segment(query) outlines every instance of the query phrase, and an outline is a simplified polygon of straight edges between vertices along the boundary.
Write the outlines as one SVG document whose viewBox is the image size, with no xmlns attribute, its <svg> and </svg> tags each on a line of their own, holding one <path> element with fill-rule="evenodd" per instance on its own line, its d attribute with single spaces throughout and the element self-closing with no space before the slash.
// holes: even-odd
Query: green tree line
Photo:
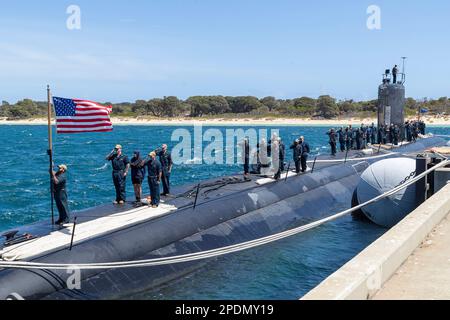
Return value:
<svg viewBox="0 0 450 320">
<path fill-rule="evenodd" d="M 113 108 L 113 115 L 135 117 L 139 116 L 168 118 L 175 117 L 212 117 L 222 115 L 236 115 L 241 116 L 270 116 L 301 117 L 331 119 L 338 117 L 374 116 L 377 109 L 377 100 L 364 101 L 344 100 L 338 100 L 328 95 L 324 95 L 317 98 L 303 97 L 292 99 L 278 99 L 274 97 L 266 97 L 261 99 L 251 96 L 241 96 L 237 97 L 225 96 L 194 96 L 184 100 L 172 96 L 147 100 L 138 100 L 133 103 L 128 102 L 122 103 L 113 103 L 105 102 L 105 105 L 111 104 Z M 13 120 L 43 117 L 47 115 L 47 103 L 25 99 L 13 104 L 3 101 L 0 108 L 0 117 Z M 436 99 L 428 99 L 416 100 L 412 98 L 406 99 L 406 113 L 413 116 L 419 108 L 426 108 L 433 114 L 450 113 L 450 99 L 446 97 Z"/>
</svg>

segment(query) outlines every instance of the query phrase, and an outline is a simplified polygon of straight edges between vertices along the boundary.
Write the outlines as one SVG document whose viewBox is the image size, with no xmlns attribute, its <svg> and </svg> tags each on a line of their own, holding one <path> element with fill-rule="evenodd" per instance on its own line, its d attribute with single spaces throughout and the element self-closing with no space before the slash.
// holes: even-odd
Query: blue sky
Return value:
<svg viewBox="0 0 450 320">
<path fill-rule="evenodd" d="M 450 1 L 435 1 L 373 0 L 369 1 L 231 0 L 137 0 L 130 1 L 78 0 L 0 1 L 0 99 L 13 102 L 26 97 L 39 100 L 46 100 L 46 83 L 51 85 L 54 95 L 95 100 L 117 102 L 175 95 L 184 98 L 194 95 L 251 95 L 262 97 L 271 95 L 283 98 L 329 94 L 341 99 L 371 99 L 376 97 L 383 70 L 401 62 L 400 56 L 408 56 L 407 69 L 407 95 L 416 98 L 450 96 L 450 40 Z M 81 8 L 81 30 L 70 31 L 66 28 L 67 6 L 75 4 Z M 377 4 L 381 9 L 381 30 L 369 30 L 366 26 L 368 5 Z"/>
</svg>

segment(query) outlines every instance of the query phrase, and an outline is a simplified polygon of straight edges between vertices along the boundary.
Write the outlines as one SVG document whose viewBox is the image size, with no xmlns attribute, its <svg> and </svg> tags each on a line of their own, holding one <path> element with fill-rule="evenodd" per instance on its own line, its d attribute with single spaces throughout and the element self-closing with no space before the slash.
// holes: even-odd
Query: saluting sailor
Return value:
<svg viewBox="0 0 450 320">
<path fill-rule="evenodd" d="M 67 165 L 59 165 L 57 173 L 51 170 L 53 189 L 53 195 L 59 214 L 59 219 L 54 223 L 57 225 L 61 225 L 69 223 L 69 215 L 70 213 L 68 204 L 68 200 L 66 188 L 67 177 L 66 179 Z"/>
<path fill-rule="evenodd" d="M 160 186 L 162 175 L 162 167 L 160 161 L 155 157 L 157 156 L 156 152 L 151 152 L 147 158 L 143 161 L 142 165 L 147 166 L 148 180 L 151 197 L 151 201 L 150 205 L 154 208 L 158 207 L 160 203 Z"/>
<path fill-rule="evenodd" d="M 116 145 L 115 149 L 106 157 L 106 161 L 107 160 L 112 162 L 113 171 L 112 175 L 116 193 L 116 199 L 113 204 L 124 204 L 126 200 L 126 180 L 130 166 L 130 163 L 127 156 L 122 153 L 122 145 Z"/>
</svg>

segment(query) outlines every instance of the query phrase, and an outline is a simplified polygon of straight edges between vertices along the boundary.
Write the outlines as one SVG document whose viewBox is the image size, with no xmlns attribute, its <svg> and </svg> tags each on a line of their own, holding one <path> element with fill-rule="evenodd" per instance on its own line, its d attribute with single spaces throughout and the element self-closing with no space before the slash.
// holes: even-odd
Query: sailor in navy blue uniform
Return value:
<svg viewBox="0 0 450 320">
<path fill-rule="evenodd" d="M 160 184 L 162 176 L 162 167 L 160 161 L 155 157 L 157 156 L 156 152 L 151 152 L 148 158 L 142 163 L 147 166 L 148 178 L 149 187 L 150 189 L 151 201 L 150 205 L 154 208 L 158 207 L 160 203 Z"/>
<path fill-rule="evenodd" d="M 59 165 L 58 168 L 58 173 L 51 170 L 53 189 L 53 195 L 59 214 L 59 219 L 54 223 L 57 225 L 62 225 L 69 222 L 69 216 L 70 212 L 69 210 L 67 193 L 66 189 L 67 177 L 66 179 L 67 165 Z"/>
<path fill-rule="evenodd" d="M 304 137 L 302 135 L 300 138 L 301 148 L 302 146 L 301 153 L 301 162 L 302 172 L 305 173 L 307 169 L 307 163 L 309 155 L 311 152 L 308 142 L 306 142 Z"/>
<path fill-rule="evenodd" d="M 136 204 L 141 202 L 142 192 L 142 184 L 145 177 L 145 166 L 142 165 L 143 160 L 140 155 L 140 151 L 135 151 L 132 159 L 130 165 L 131 165 L 131 169 L 132 183 L 133 183 L 136 200 Z"/>
<path fill-rule="evenodd" d="M 122 153 L 122 145 L 116 145 L 115 149 L 106 157 L 106 161 L 107 160 L 112 162 L 113 171 L 112 175 L 116 193 L 116 199 L 113 204 L 124 204 L 126 200 L 126 180 L 130 166 L 130 163 L 127 156 Z"/>
<path fill-rule="evenodd" d="M 343 127 L 341 127 L 337 132 L 339 136 L 339 138 L 340 148 L 341 152 L 345 152 L 346 143 L 345 145 L 346 134 Z"/>
<path fill-rule="evenodd" d="M 163 186 L 163 191 L 162 196 L 166 196 L 170 195 L 170 178 L 172 170 L 173 164 L 171 154 L 168 150 L 168 147 L 165 143 L 160 150 L 159 148 L 156 152 L 162 167 L 162 178 L 161 178 Z"/>
<path fill-rule="evenodd" d="M 337 152 L 336 145 L 336 134 L 334 129 L 331 129 L 326 133 L 329 137 L 329 143 L 331 147 L 331 152 L 332 156 L 335 156 Z"/>
<path fill-rule="evenodd" d="M 301 171 L 301 162 L 302 146 L 300 142 L 300 140 L 295 140 L 291 146 L 290 147 L 291 150 L 293 150 L 293 159 L 295 164 L 296 172 L 298 175 Z"/>
</svg>

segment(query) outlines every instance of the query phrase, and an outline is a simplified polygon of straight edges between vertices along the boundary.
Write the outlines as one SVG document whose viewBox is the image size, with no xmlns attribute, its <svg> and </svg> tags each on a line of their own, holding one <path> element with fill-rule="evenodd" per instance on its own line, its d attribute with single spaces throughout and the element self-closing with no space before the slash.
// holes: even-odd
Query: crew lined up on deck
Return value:
<svg viewBox="0 0 450 320">
<path fill-rule="evenodd" d="M 157 209 L 160 203 L 161 190 L 161 181 L 163 186 L 163 196 L 170 196 L 170 178 L 173 166 L 171 154 L 165 143 L 162 147 L 152 152 L 144 160 L 139 151 L 134 151 L 131 162 L 123 152 L 121 145 L 117 145 L 106 158 L 112 165 L 112 177 L 115 188 L 116 196 L 114 204 L 124 205 L 126 201 L 126 182 L 129 170 L 131 169 L 131 177 L 137 205 L 142 202 L 142 184 L 147 174 L 151 200 L 148 204 Z M 370 126 L 363 125 L 355 129 L 350 125 L 344 129 L 342 126 L 339 130 L 331 129 L 326 133 L 329 137 L 332 157 L 337 154 L 337 142 L 341 152 L 365 149 L 368 145 L 392 143 L 394 145 L 398 145 L 400 141 L 416 141 L 420 134 L 425 135 L 427 127 L 423 121 L 407 121 L 401 128 L 393 124 L 389 126 L 382 125 L 377 128 L 373 122 Z M 243 149 L 244 176 L 247 181 L 251 173 L 261 175 L 263 170 L 271 168 L 270 158 L 275 155 L 277 169 L 274 175 L 275 180 L 280 179 L 281 175 L 285 170 L 286 148 L 281 138 L 274 134 L 268 142 L 263 138 L 256 148 L 256 164 L 250 165 L 250 146 L 249 139 L 245 138 L 241 145 Z M 53 196 L 59 212 L 59 218 L 55 224 L 60 225 L 68 223 L 70 216 L 66 187 L 66 173 L 68 169 L 66 165 L 60 165 L 57 172 L 51 171 Z M 290 147 L 293 153 L 293 160 L 295 164 L 295 172 L 298 174 L 307 172 L 307 163 L 311 148 L 302 135 L 300 138 L 295 140 Z"/>
<path fill-rule="evenodd" d="M 111 161 L 113 169 L 112 175 L 116 193 L 116 198 L 113 204 L 118 204 L 123 205 L 126 201 L 126 181 L 129 169 L 131 168 L 131 177 L 134 189 L 136 199 L 136 203 L 140 203 L 142 198 L 142 184 L 147 173 L 151 199 L 150 205 L 154 208 L 158 207 L 160 203 L 160 184 L 163 183 L 163 196 L 170 196 L 170 177 L 173 165 L 172 157 L 166 145 L 150 153 L 147 158 L 142 159 L 139 151 L 135 151 L 130 163 L 127 156 L 123 154 L 121 145 L 116 145 L 115 149 L 105 159 Z"/>
<path fill-rule="evenodd" d="M 337 143 L 339 142 L 340 151 L 345 152 L 351 150 L 359 150 L 366 149 L 367 145 L 384 144 L 390 143 L 397 146 L 400 143 L 404 141 L 411 142 L 416 141 L 419 136 L 419 134 L 424 135 L 426 134 L 426 124 L 422 121 L 408 121 L 400 127 L 397 125 L 392 124 L 388 126 L 386 125 L 382 125 L 377 128 L 373 122 L 370 126 L 361 125 L 361 127 L 355 129 L 350 125 L 344 129 L 342 126 L 339 130 L 331 129 L 326 133 L 329 137 L 329 143 L 331 147 L 331 155 L 335 156 L 337 152 Z"/>
<path fill-rule="evenodd" d="M 283 172 L 286 171 L 286 146 L 281 138 L 274 134 L 268 142 L 264 139 L 256 145 L 256 149 L 254 153 L 254 160 L 252 165 L 250 165 L 251 153 L 251 149 L 249 143 L 249 139 L 245 138 L 240 144 L 242 151 L 244 167 L 244 178 L 248 180 L 249 174 L 266 175 L 265 172 L 274 173 L 274 179 L 279 180 Z M 310 151 L 310 147 L 303 136 L 294 141 L 290 147 L 293 152 L 293 159 L 297 173 L 306 172 L 307 168 L 307 162 Z M 276 169 L 275 173 L 270 171 L 272 164 Z"/>
</svg>

